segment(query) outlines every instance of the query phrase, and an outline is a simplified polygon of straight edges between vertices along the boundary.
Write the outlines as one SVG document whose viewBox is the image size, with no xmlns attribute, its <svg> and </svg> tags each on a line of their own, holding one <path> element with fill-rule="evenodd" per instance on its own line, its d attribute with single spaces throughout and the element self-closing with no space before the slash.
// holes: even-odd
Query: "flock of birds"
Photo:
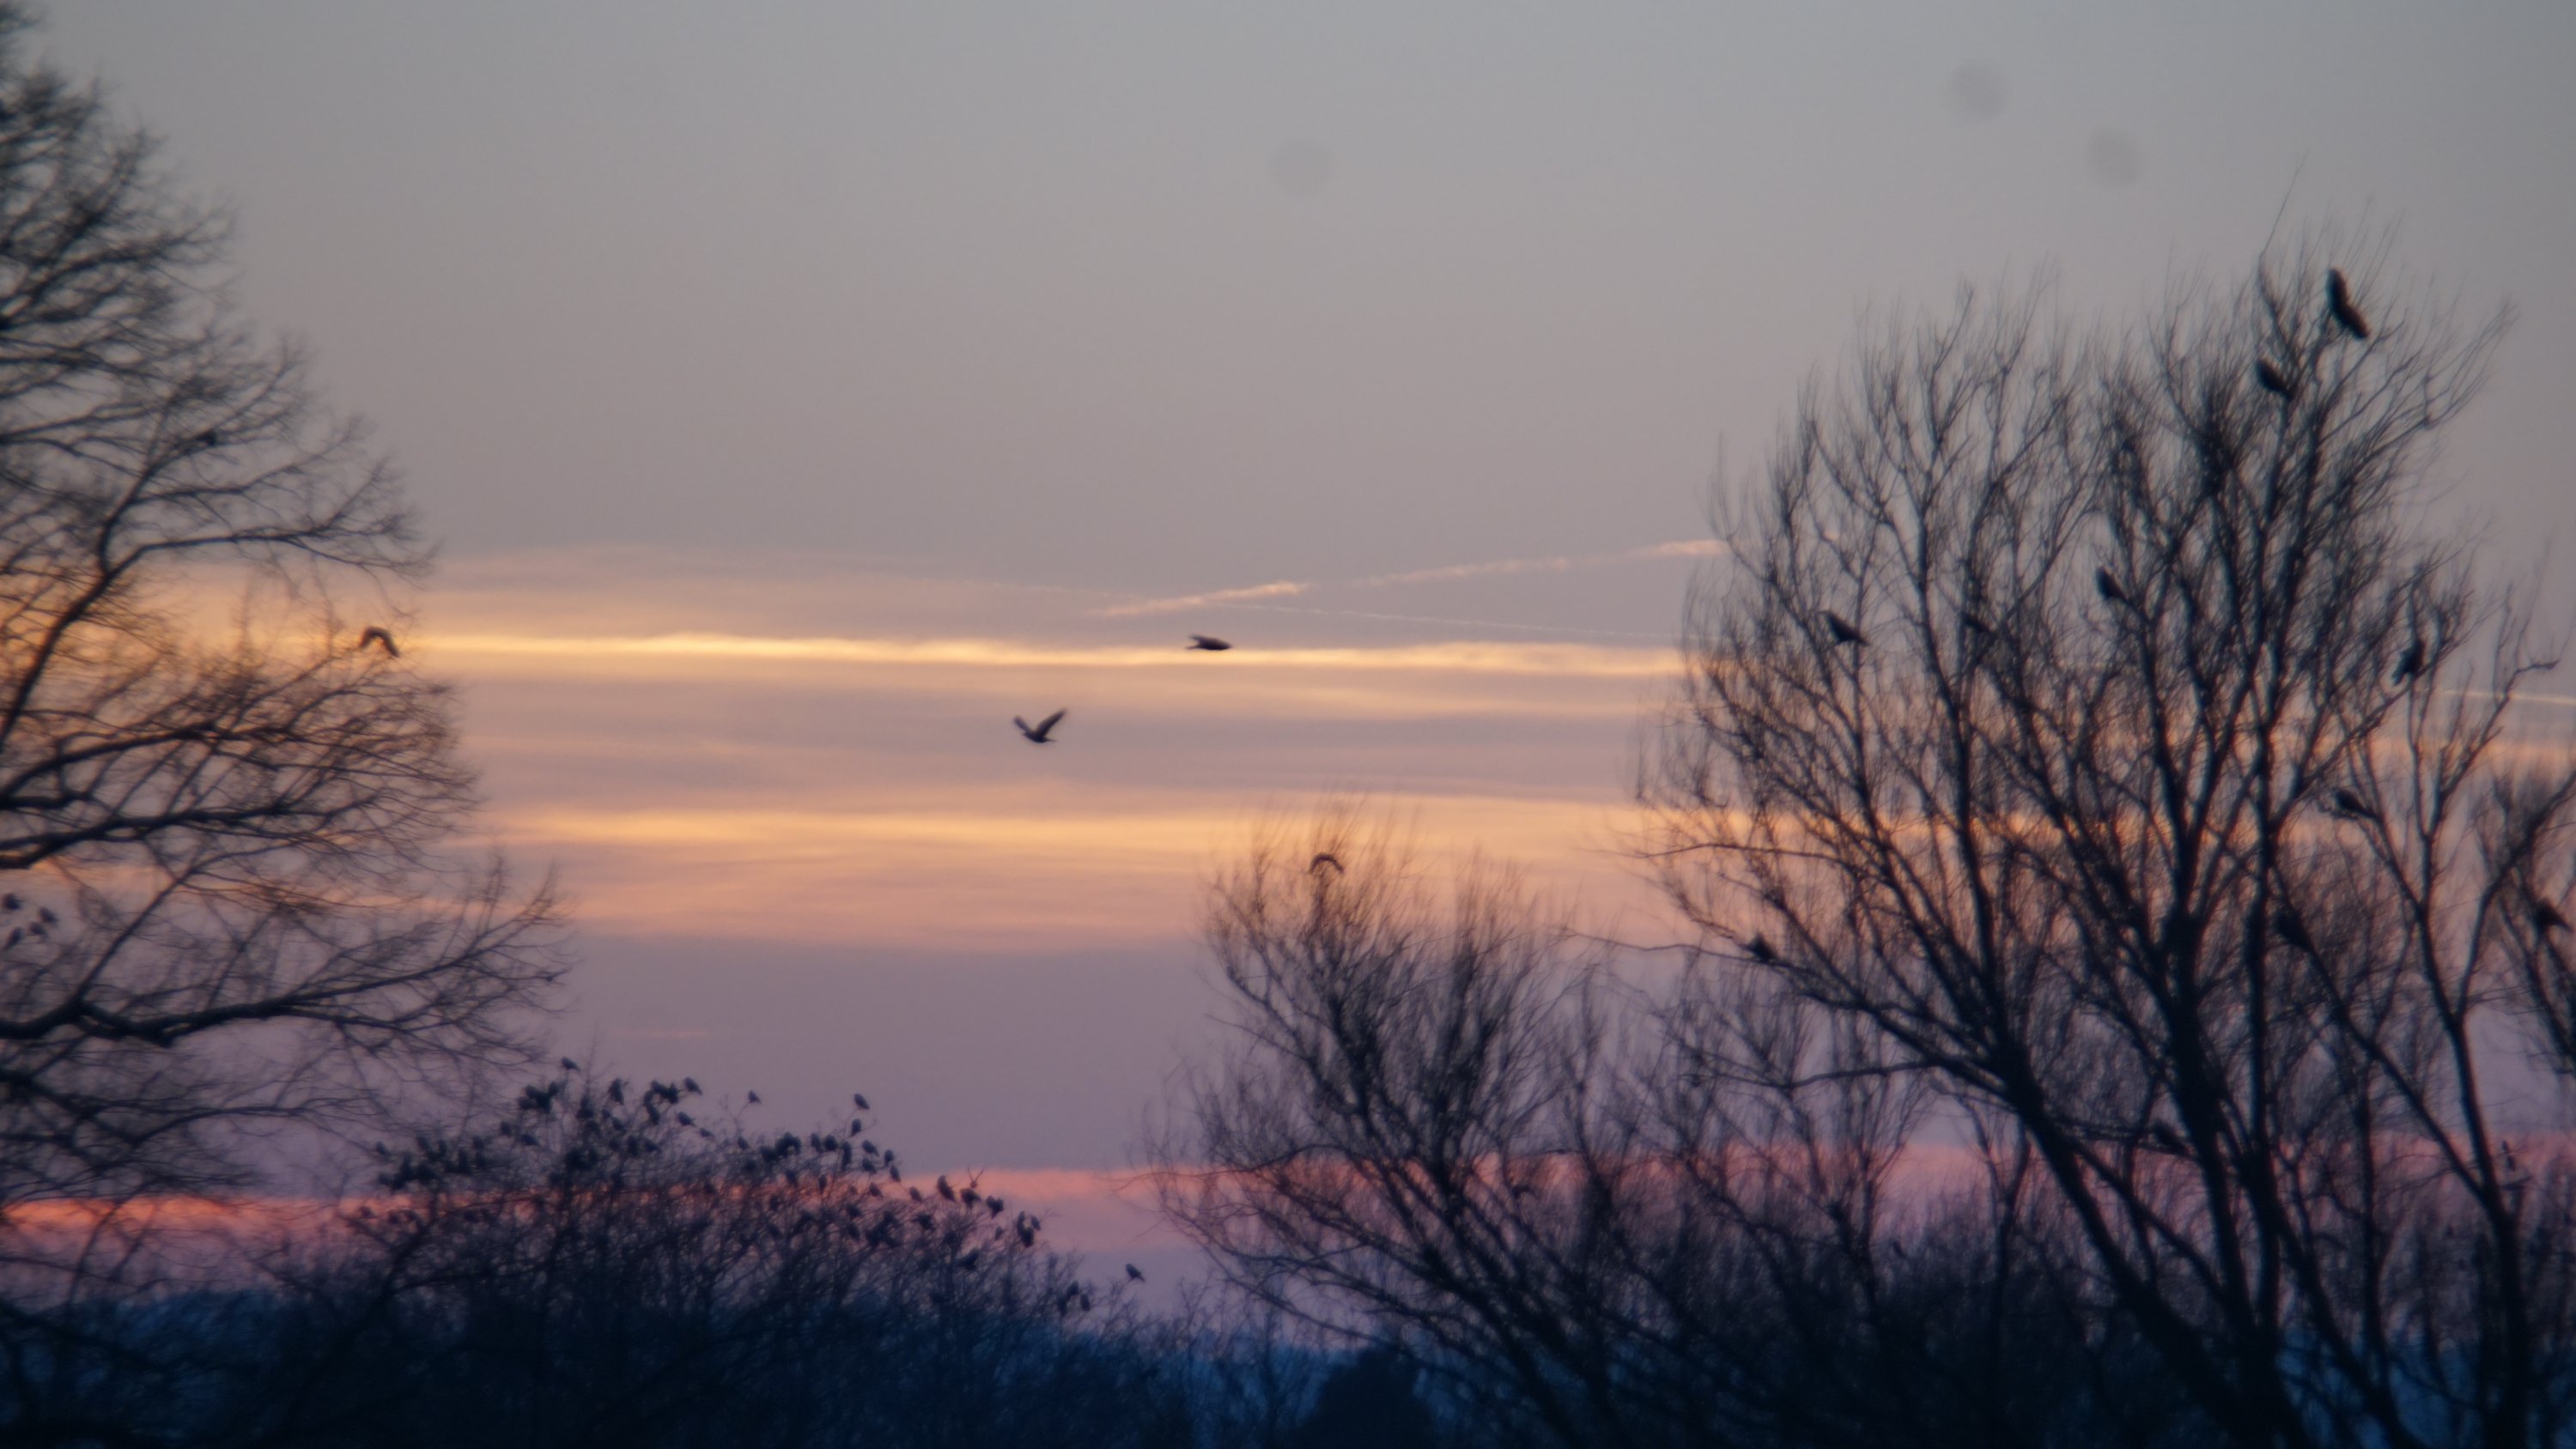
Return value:
<svg viewBox="0 0 2576 1449">
<path fill-rule="evenodd" d="M 2326 280 L 2327 319 L 2351 340 L 2366 341 L 2373 333 L 2340 268 L 2329 268 Z M 2274 934 L 2294 949 L 2311 954 L 2318 948 L 2299 914 L 2285 905 L 2275 910 L 2269 923 Z M 2328 813 L 2342 820 L 2377 823 L 2383 818 L 2378 810 L 2351 788 L 2337 788 L 2324 806 Z M 1857 625 L 1831 610 L 1819 610 L 1816 618 L 1834 647 L 1867 647 L 1869 640 Z M 2532 926 L 2541 937 L 2572 929 L 2569 919 L 2553 904 L 2534 895 L 2527 901 Z M 2403 684 L 2421 674 L 2427 662 L 2427 642 L 2418 637 L 2411 639 L 2394 663 L 2391 683 Z M 2260 388 L 2288 402 L 2296 392 L 2292 378 L 2268 359 L 2256 359 L 2253 377 Z M 2106 567 L 2096 569 L 2095 590 L 2107 603 L 2130 608 L 2132 600 L 2115 575 Z M 1746 945 L 1753 959 L 1767 964 L 1779 961 L 1777 948 L 1758 932 Z M 1963 612 L 1960 620 L 1967 633 L 1992 639 L 1993 629 L 1972 610 Z"/>
<path fill-rule="evenodd" d="M 1031 743 L 1041 745 L 1053 743 L 1052 732 L 1066 716 L 1069 710 L 1060 708 L 1033 726 L 1023 718 L 1015 715 L 1012 721 L 1022 736 Z M 1184 646 L 1184 651 L 1221 652 L 1234 647 L 1228 640 L 1201 634 L 1190 634 L 1190 643 Z"/>
</svg>

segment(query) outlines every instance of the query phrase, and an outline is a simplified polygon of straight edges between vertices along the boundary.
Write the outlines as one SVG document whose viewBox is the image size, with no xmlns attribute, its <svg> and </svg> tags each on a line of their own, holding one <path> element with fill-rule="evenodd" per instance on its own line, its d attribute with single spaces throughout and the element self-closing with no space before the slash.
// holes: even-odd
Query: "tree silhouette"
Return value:
<svg viewBox="0 0 2576 1449">
<path fill-rule="evenodd" d="M 99 1231 L 126 1197 L 242 1181 L 237 1129 L 251 1123 L 344 1126 L 373 1115 L 385 1095 L 521 1055 L 526 1017 L 558 975 L 550 894 L 515 892 L 498 865 L 457 862 L 442 852 L 473 803 L 444 688 L 339 624 L 333 600 L 363 596 L 373 613 L 425 565 L 392 473 L 357 427 L 315 402 L 295 351 L 261 344 L 229 313 L 221 292 L 223 219 L 182 199 L 143 135 L 120 126 L 100 96 L 27 59 L 29 11 L 0 3 L 0 888 L 0 1241 L 18 1310 L 35 1301 L 40 1268 L 65 1269 L 58 1293 L 86 1292 L 118 1260 Z M 30 1221 L 27 1203 L 80 1200 L 90 1232 Z"/>
<path fill-rule="evenodd" d="M 1713 941 L 1747 943 L 1710 980 L 1753 979 L 1871 1043 L 2042 1210 L 2085 1319 L 2133 1336 L 2210 1427 L 2240 1444 L 2560 1442 L 2575 1410 L 2563 1156 L 2511 1145 L 2513 1040 L 2565 1051 L 2565 962 L 2531 921 L 2569 893 L 2567 759 L 2513 748 L 2515 692 L 2540 669 L 2516 600 L 2481 587 L 2466 553 L 2417 522 L 2432 446 L 2479 389 L 2500 323 L 2465 328 L 2399 292 L 2378 264 L 2354 269 L 2382 317 L 2366 349 L 2326 239 L 2263 260 L 2234 290 L 2189 293 L 2133 333 L 2074 336 L 2048 319 L 2044 295 L 1964 299 L 1953 317 L 1873 331 L 1833 386 L 1812 386 L 1784 435 L 1731 572 L 1697 600 L 1691 677 L 1645 783 L 1669 891 Z M 1804 624 L 1831 606 L 1877 643 L 1836 650 Z M 2291 387 L 2248 389 L 2256 359 L 2281 359 Z"/>
</svg>

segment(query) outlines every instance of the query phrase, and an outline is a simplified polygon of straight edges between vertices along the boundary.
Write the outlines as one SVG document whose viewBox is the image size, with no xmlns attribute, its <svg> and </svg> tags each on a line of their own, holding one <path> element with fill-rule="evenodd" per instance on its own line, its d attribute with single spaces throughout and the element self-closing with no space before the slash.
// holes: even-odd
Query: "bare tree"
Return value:
<svg viewBox="0 0 2576 1449">
<path fill-rule="evenodd" d="M 2564 1154 L 2509 1137 L 2524 1048 L 2565 1048 L 2570 772 L 2566 753 L 2518 749 L 2515 692 L 2539 669 L 2517 600 L 2480 586 L 2467 553 L 2425 524 L 2431 450 L 2479 388 L 2502 318 L 2465 328 L 2406 289 L 2381 255 L 2339 256 L 2372 320 L 2366 338 L 2330 310 L 2327 237 L 2271 254 L 2233 289 L 2187 288 L 2138 329 L 2078 334 L 2052 321 L 2044 289 L 2003 301 L 1965 294 L 1954 316 L 1872 330 L 1840 373 L 1807 389 L 1731 569 L 1698 598 L 1688 687 L 1643 781 L 1671 894 L 1728 957 L 1718 976 L 1770 982 L 1939 1095 L 1946 1130 L 2030 1208 L 2086 1318 L 2141 1346 L 2205 1426 L 2245 1445 L 2563 1442 L 2574 1410 Z"/>
<path fill-rule="evenodd" d="M 1481 1435 L 1569 1445 L 1998 1444 L 2029 1423 L 2065 1422 L 2081 1376 L 2059 1372 L 2041 1302 L 2053 1288 L 2008 1230 L 1999 1249 L 1983 1204 L 1894 1210 L 1899 1157 L 1924 1097 L 1866 1040 L 1785 993 L 1702 989 L 1703 977 L 1619 961 L 1548 915 L 1500 873 L 1469 871 L 1449 904 L 1385 829 L 1331 810 L 1306 838 L 1268 837 L 1217 886 L 1208 932 L 1228 1004 L 1229 1038 L 1184 1079 L 1172 1131 L 1157 1146 L 1165 1211 L 1250 1301 L 1352 1342 L 1400 1341 L 1427 1370 L 1440 1400 Z M 1932 1246 L 1965 1224 L 1965 1249 Z"/>
<path fill-rule="evenodd" d="M 514 891 L 500 868 L 445 853 L 474 802 L 445 689 L 398 660 L 391 634 L 353 631 L 336 610 L 362 601 L 377 620 L 399 623 L 398 590 L 425 566 L 393 475 L 351 423 L 315 401 L 296 351 L 262 344 L 234 319 L 216 282 L 225 236 L 220 216 L 184 201 L 143 135 L 120 125 L 99 96 L 28 60 L 29 11 L 0 3 L 0 1241 L 14 1261 L 11 1301 L 24 1307 L 33 1262 L 56 1262 L 21 1210 L 42 1198 L 92 1203 L 241 1181 L 244 1124 L 331 1121 L 421 1078 L 518 1054 L 526 1017 L 558 975 L 550 893 Z"/>
</svg>

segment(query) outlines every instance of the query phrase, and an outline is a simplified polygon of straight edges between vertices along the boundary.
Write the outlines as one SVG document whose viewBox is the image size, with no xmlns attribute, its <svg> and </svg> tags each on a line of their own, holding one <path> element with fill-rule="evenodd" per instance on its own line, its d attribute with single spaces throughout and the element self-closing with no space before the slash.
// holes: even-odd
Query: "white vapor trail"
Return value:
<svg viewBox="0 0 2576 1449">
<path fill-rule="evenodd" d="M 1724 552 L 1724 545 L 1714 540 L 1677 540 L 1608 553 L 1574 556 L 1559 555 L 1457 564 L 1368 577 L 1336 580 L 1281 581 L 1181 596 L 1146 599 L 1093 610 L 1094 617 L 1123 618 L 1165 614 L 1206 607 L 1248 605 L 1258 600 L 1300 596 L 1325 588 L 1367 589 L 1529 573 L 1560 573 L 1621 563 L 1664 559 L 1714 557 Z M 1413 616 L 1362 614 L 1358 611 L 1316 610 L 1364 617 L 1409 618 Z M 1420 620 L 1424 622 L 1472 623 L 1484 621 Z"/>
</svg>

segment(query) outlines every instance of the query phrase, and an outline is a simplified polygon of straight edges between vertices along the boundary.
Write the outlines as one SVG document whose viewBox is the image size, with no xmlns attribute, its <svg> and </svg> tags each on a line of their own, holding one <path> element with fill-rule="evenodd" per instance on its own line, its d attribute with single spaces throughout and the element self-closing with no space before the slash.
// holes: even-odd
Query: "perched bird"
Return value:
<svg viewBox="0 0 2576 1449">
<path fill-rule="evenodd" d="M 1832 611 L 1822 611 L 1820 618 L 1836 645 L 1867 645 L 1867 639 L 1855 625 Z"/>
<path fill-rule="evenodd" d="M 2128 606 L 2130 601 L 2113 574 L 2106 568 L 2097 568 L 2095 581 L 2097 592 L 2104 600 L 2123 606 Z"/>
<path fill-rule="evenodd" d="M 2367 339 L 2370 335 L 2369 325 L 2352 298 L 2345 278 L 2339 269 L 2329 268 L 2327 280 L 2327 296 L 2329 312 L 2334 322 L 2355 339 Z"/>
<path fill-rule="evenodd" d="M 1060 709 L 1033 727 L 1018 716 L 1014 716 L 1013 721 L 1025 738 L 1031 742 L 1042 745 L 1051 742 L 1050 735 L 1054 727 L 1064 718 L 1068 711 Z"/>
<path fill-rule="evenodd" d="M 747 1105 L 756 1105 L 760 1104 L 761 1100 L 760 1096 L 756 1090 L 746 1092 Z"/>
<path fill-rule="evenodd" d="M 1960 619 L 1962 627 L 1968 634 L 1983 639 L 1990 639 L 1994 637 L 1994 631 L 1979 614 L 1972 610 L 1961 610 Z"/>
<path fill-rule="evenodd" d="M 2268 361 L 2258 359 L 2253 367 L 2257 385 L 2266 391 L 2287 400 L 2291 395 L 2291 387 L 2286 377 Z"/>
<path fill-rule="evenodd" d="M 941 1175 L 937 1178 L 935 1186 L 938 1193 L 943 1199 L 953 1202 L 957 1200 L 957 1194 L 954 1188 L 945 1176 Z"/>
<path fill-rule="evenodd" d="M 689 1094 L 701 1094 L 701 1088 L 695 1081 L 693 1077 L 684 1077 L 682 1084 L 682 1089 Z"/>
<path fill-rule="evenodd" d="M 2275 910 L 2271 922 L 2274 931 L 2285 943 L 2298 950 L 2312 954 L 2315 950 L 2314 942 L 2297 913 L 2286 906 Z"/>
<path fill-rule="evenodd" d="M 21 897 L 12 892 L 0 896 L 0 911 L 13 913 L 21 909 L 23 905 Z"/>
<path fill-rule="evenodd" d="M 2379 812 L 2350 789 L 2339 789 L 2334 792 L 2330 808 L 2332 812 L 2339 817 L 2352 820 L 2376 820 L 2380 818 Z"/>
<path fill-rule="evenodd" d="M 209 449 L 220 446 L 224 440 L 223 435 L 219 429 L 208 428 L 195 435 L 193 442 L 198 448 Z"/>
<path fill-rule="evenodd" d="M 14 948 L 24 937 L 25 933 L 23 928 L 12 928 L 4 943 L 0 943 L 0 948 Z"/>
<path fill-rule="evenodd" d="M 2534 898 L 2531 902 L 2531 919 L 2536 929 L 2543 933 L 2570 929 L 2570 922 L 2552 903 Z"/>
<path fill-rule="evenodd" d="M 1145 1276 L 1137 1266 L 1132 1263 L 1127 1263 L 1124 1268 L 1128 1280 L 1142 1282 Z"/>
<path fill-rule="evenodd" d="M 1775 949 L 1764 934 L 1758 933 L 1751 938 L 1747 946 L 1748 952 L 1754 960 L 1767 964 L 1776 964 L 1780 959 Z"/>
<path fill-rule="evenodd" d="M 575 1072 L 579 1070 L 579 1065 L 575 1060 L 565 1056 L 560 1061 L 560 1068 L 566 1072 Z"/>
<path fill-rule="evenodd" d="M 1188 637 L 1193 641 L 1184 649 L 1211 652 L 1221 652 L 1233 647 L 1229 641 L 1219 638 L 1198 634 L 1192 634 Z"/>
<path fill-rule="evenodd" d="M 359 634 L 355 649 L 362 651 L 371 645 L 380 646 L 387 658 L 400 658 L 400 649 L 389 631 L 381 626 L 370 625 Z"/>
<path fill-rule="evenodd" d="M 852 1099 L 855 1106 L 860 1110 L 864 1112 L 872 1109 L 863 1095 L 854 1092 Z"/>
<path fill-rule="evenodd" d="M 1328 867 L 1338 873 L 1345 872 L 1345 867 L 1337 856 L 1329 852 L 1319 852 L 1313 856 L 1309 866 L 1309 874 L 1319 873 Z"/>
<path fill-rule="evenodd" d="M 2422 672 L 2425 663 L 2426 647 L 2421 637 L 2412 639 L 2397 661 L 2392 676 L 2392 682 L 2401 683 L 2408 681 Z"/>
</svg>

